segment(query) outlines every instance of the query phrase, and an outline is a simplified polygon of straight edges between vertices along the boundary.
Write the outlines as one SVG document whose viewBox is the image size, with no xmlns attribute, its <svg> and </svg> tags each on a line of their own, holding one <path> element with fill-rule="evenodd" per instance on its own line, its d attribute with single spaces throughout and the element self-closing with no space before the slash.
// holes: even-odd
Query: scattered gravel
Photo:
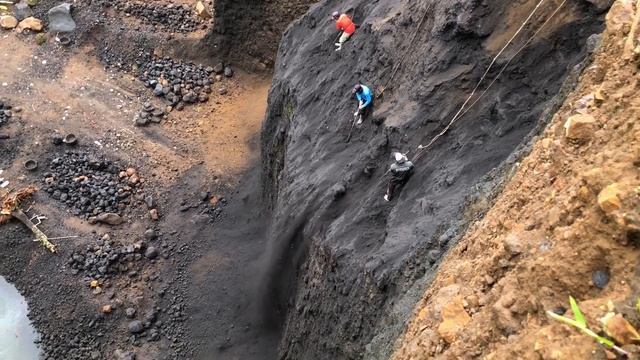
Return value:
<svg viewBox="0 0 640 360">
<path fill-rule="evenodd" d="M 131 171 L 135 175 L 127 176 L 127 172 L 120 172 L 117 164 L 107 160 L 97 160 L 86 154 L 67 150 L 62 156 L 54 158 L 50 163 L 50 171 L 44 174 L 44 185 L 43 190 L 53 198 L 65 204 L 70 208 L 73 215 L 86 218 L 104 213 L 110 213 L 121 214 L 131 202 L 131 196 L 138 191 L 140 180 L 135 174 L 135 170 Z"/>
<path fill-rule="evenodd" d="M 116 5 L 114 9 L 137 17 L 146 23 L 162 27 L 169 31 L 182 33 L 193 32 L 203 25 L 203 23 L 194 11 L 187 5 L 165 4 L 137 2 L 122 2 Z"/>
<path fill-rule="evenodd" d="M 167 102 L 178 110 L 184 107 L 184 104 L 203 102 L 209 101 L 209 94 L 213 91 L 211 86 L 214 82 L 214 77 L 216 72 L 214 67 L 206 67 L 200 64 L 188 63 L 176 61 L 167 57 L 152 60 L 148 62 L 139 64 L 139 78 L 148 88 L 152 89 L 155 96 L 165 98 Z M 230 70 L 232 76 L 234 71 Z"/>
</svg>

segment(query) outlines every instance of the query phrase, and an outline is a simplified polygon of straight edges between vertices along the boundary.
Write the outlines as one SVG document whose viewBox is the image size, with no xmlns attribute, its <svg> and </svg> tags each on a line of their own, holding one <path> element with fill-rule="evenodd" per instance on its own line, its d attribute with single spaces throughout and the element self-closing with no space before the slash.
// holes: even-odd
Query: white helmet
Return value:
<svg viewBox="0 0 640 360">
<path fill-rule="evenodd" d="M 395 152 L 397 153 L 394 153 L 395 161 L 398 163 L 403 163 L 408 160 L 406 156 L 403 154 L 399 152 Z"/>
</svg>

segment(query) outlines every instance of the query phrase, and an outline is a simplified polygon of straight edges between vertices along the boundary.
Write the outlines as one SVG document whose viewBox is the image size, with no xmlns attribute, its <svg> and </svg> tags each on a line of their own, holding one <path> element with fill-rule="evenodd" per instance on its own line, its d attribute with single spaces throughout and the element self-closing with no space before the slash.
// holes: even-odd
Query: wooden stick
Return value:
<svg viewBox="0 0 640 360">
<path fill-rule="evenodd" d="M 43 246 L 53 253 L 57 252 L 56 246 L 50 242 L 45 234 L 34 224 L 29 219 L 25 213 L 18 209 L 16 209 L 10 213 L 12 216 L 20 221 L 32 231 L 36 237 L 36 241 L 40 242 Z"/>
</svg>

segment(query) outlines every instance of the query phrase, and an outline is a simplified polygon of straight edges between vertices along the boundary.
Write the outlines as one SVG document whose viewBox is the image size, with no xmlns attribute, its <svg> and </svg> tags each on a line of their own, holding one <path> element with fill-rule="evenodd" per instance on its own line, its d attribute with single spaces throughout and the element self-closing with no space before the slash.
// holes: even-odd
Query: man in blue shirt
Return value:
<svg viewBox="0 0 640 360">
<path fill-rule="evenodd" d="M 358 109 L 354 115 L 354 116 L 359 118 L 356 125 L 362 124 L 363 120 L 368 116 L 371 111 L 373 99 L 373 95 L 371 91 L 366 85 L 359 84 L 354 87 L 353 92 L 357 99 L 359 103 Z"/>
</svg>

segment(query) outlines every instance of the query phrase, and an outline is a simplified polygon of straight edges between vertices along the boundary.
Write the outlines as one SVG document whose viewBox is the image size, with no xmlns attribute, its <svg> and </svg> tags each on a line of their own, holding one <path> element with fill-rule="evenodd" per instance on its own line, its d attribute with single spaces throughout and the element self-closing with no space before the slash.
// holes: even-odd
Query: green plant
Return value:
<svg viewBox="0 0 640 360">
<path fill-rule="evenodd" d="M 596 333 L 588 327 L 586 320 L 575 299 L 570 296 L 569 298 L 570 304 L 575 320 L 564 316 L 559 315 L 551 311 L 547 311 L 547 315 L 556 320 L 573 327 L 585 334 L 595 339 L 599 343 L 614 350 L 620 354 L 627 356 L 630 354 L 619 347 L 611 340 Z"/>
<path fill-rule="evenodd" d="M 43 33 L 40 33 L 35 36 L 35 41 L 37 45 L 42 45 L 46 43 L 47 41 L 47 35 Z"/>
</svg>

